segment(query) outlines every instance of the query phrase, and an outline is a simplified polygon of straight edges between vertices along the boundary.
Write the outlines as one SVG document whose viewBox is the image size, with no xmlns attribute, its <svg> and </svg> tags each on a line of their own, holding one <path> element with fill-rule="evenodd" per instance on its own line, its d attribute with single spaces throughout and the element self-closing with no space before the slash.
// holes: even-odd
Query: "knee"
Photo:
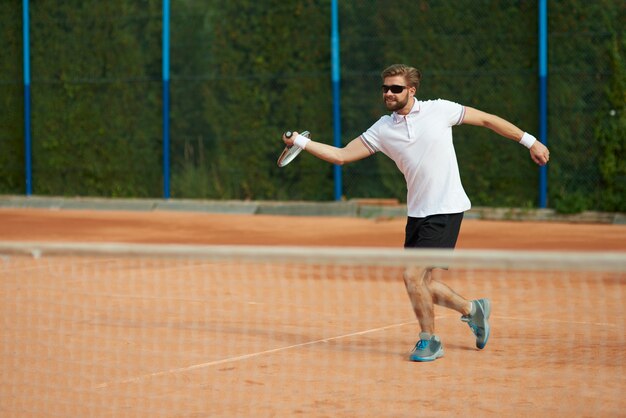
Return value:
<svg viewBox="0 0 626 418">
<path fill-rule="evenodd" d="M 403 277 L 408 293 L 419 293 L 423 292 L 428 284 L 431 269 L 413 267 L 404 270 Z"/>
</svg>

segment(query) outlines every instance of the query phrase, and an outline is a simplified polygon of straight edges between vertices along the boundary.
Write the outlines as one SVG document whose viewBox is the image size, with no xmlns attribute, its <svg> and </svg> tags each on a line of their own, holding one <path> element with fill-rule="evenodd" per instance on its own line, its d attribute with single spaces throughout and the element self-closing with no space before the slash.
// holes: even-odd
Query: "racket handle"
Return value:
<svg viewBox="0 0 626 418">
<path fill-rule="evenodd" d="M 286 138 L 291 138 L 293 134 L 291 131 L 286 131 L 284 135 L 285 135 Z"/>
</svg>

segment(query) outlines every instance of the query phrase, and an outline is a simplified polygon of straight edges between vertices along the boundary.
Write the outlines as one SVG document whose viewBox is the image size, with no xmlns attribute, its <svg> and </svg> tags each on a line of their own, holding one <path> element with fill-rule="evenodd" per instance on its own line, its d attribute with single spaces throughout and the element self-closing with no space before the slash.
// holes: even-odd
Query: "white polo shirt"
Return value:
<svg viewBox="0 0 626 418">
<path fill-rule="evenodd" d="M 462 123 L 465 113 L 465 106 L 445 100 L 418 101 L 416 98 L 412 110 L 406 116 L 393 113 L 382 117 L 360 136 L 372 154 L 380 151 L 392 159 L 403 174 L 407 184 L 407 201 L 408 217 L 424 217 L 435 214 L 460 213 L 470 209 L 471 203 L 462 186 L 460 175 L 452 138 L 452 127 Z"/>
</svg>

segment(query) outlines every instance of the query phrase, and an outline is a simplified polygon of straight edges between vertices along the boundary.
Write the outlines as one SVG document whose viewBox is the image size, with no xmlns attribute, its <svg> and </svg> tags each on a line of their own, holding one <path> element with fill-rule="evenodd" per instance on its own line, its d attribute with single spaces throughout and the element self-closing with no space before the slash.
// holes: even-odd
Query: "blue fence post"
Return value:
<svg viewBox="0 0 626 418">
<path fill-rule="evenodd" d="M 334 146 L 341 147 L 341 122 L 340 99 L 340 68 L 339 39 L 338 6 L 338 0 L 332 0 L 331 9 L 331 73 L 333 104 L 333 128 Z M 336 201 L 341 201 L 343 192 L 342 179 L 342 171 L 340 165 L 334 165 L 334 197 Z"/>
<path fill-rule="evenodd" d="M 170 198 L 170 150 L 169 107 L 170 95 L 169 82 L 170 76 L 169 72 L 170 66 L 170 59 L 169 55 L 170 43 L 170 0 L 163 0 L 162 45 L 162 101 L 163 149 L 163 196 L 166 200 Z"/>
<path fill-rule="evenodd" d="M 547 110 L 547 88 L 548 66 L 548 38 L 547 15 L 547 0 L 540 0 L 539 3 L 539 93 L 539 138 L 541 142 L 547 146 L 548 141 L 547 132 L 548 117 Z M 539 208 L 547 208 L 547 166 L 541 166 L 539 174 Z"/>
<path fill-rule="evenodd" d="M 26 195 L 29 196 L 32 194 L 32 167 L 31 134 L 31 99 L 30 86 L 31 82 L 30 77 L 30 61 L 29 28 L 29 0 L 23 0 L 23 67 L 24 97 L 24 141 L 25 163 L 26 191 Z"/>
</svg>

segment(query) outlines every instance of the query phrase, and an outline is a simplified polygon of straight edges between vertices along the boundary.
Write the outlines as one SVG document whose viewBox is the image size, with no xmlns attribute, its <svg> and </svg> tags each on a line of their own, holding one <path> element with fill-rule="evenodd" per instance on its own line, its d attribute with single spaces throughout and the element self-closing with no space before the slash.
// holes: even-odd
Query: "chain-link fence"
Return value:
<svg viewBox="0 0 626 418">
<path fill-rule="evenodd" d="M 317 0 L 283 1 L 275 0 L 201 1 L 183 0 L 171 2 L 171 108 L 170 113 L 172 198 L 333 200 L 333 167 L 306 154 L 283 170 L 274 163 L 282 147 L 279 135 L 286 129 L 311 131 L 315 140 L 333 143 L 333 122 L 330 71 L 330 2 Z M 160 0 L 75 1 L 54 4 L 30 1 L 33 194 L 161 197 L 162 181 L 161 29 L 163 17 Z M 356 2 L 339 1 L 342 143 L 359 136 L 385 112 L 380 95 L 380 70 L 392 63 L 401 62 L 421 68 L 424 76 L 418 99 L 444 98 L 500 115 L 535 135 L 538 127 L 538 61 L 537 4 L 533 1 L 397 1 L 368 0 Z M 581 2 L 572 0 L 548 3 L 548 141 L 553 155 L 548 170 L 548 206 L 565 211 L 593 209 L 626 211 L 624 83 L 625 5 L 622 1 Z M 465 187 L 474 205 L 531 207 L 537 205 L 538 171 L 525 150 L 485 129 L 463 126 L 455 128 L 455 145 Z M 24 126 L 22 82 L 21 6 L 14 2 L 0 3 L 0 34 L 4 47 L 0 90 L 5 110 L 0 116 L 0 193 L 21 194 L 24 189 Z M 381 154 L 342 168 L 344 198 L 375 197 L 405 199 L 405 182 L 391 161 Z"/>
</svg>

